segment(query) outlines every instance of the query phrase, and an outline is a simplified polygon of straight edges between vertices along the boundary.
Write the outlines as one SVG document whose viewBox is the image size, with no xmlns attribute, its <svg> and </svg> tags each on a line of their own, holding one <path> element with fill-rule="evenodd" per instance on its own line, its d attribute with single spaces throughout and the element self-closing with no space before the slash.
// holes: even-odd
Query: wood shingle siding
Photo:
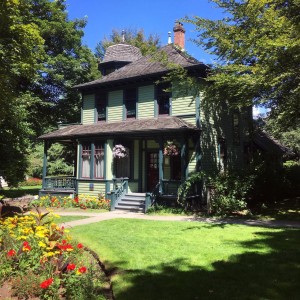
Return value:
<svg viewBox="0 0 300 300">
<path fill-rule="evenodd" d="M 118 90 L 118 91 L 109 92 L 108 97 L 108 122 L 121 121 L 123 120 L 123 92 L 122 90 Z"/>
<path fill-rule="evenodd" d="M 138 117 L 139 119 L 148 118 L 153 118 L 154 116 L 154 85 L 151 85 L 147 86 L 139 87 L 138 92 Z"/>
<path fill-rule="evenodd" d="M 84 95 L 83 98 L 83 102 L 82 119 L 82 124 L 91 124 L 95 123 L 95 98 L 93 94 L 89 94 L 91 95 Z"/>
</svg>

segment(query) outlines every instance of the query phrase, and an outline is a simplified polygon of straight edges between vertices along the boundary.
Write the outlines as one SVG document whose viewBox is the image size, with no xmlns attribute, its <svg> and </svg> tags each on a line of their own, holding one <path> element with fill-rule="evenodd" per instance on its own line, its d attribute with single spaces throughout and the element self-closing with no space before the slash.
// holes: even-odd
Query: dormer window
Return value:
<svg viewBox="0 0 300 300">
<path fill-rule="evenodd" d="M 130 88 L 132 89 L 128 89 L 124 90 L 124 101 L 126 113 L 126 118 L 136 118 L 136 107 L 137 93 L 136 88 Z"/>
<path fill-rule="evenodd" d="M 107 93 L 103 92 L 97 92 L 96 95 L 95 99 L 96 103 L 97 115 L 97 122 L 106 121 L 106 115 L 107 97 Z"/>
<path fill-rule="evenodd" d="M 170 84 L 166 83 L 168 84 L 162 84 L 158 85 L 157 90 L 157 96 L 158 114 L 161 115 L 169 115 L 170 113 L 170 101 L 171 95 L 170 88 Z"/>
</svg>

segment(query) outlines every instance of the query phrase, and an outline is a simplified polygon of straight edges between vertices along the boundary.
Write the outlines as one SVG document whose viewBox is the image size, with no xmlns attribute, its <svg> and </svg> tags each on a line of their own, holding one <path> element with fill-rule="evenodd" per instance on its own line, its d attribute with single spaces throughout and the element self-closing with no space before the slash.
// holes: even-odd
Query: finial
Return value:
<svg viewBox="0 0 300 300">
<path fill-rule="evenodd" d="M 122 41 L 124 44 L 125 40 L 125 30 L 122 30 Z"/>
<path fill-rule="evenodd" d="M 168 35 L 168 44 L 172 44 L 171 36 L 171 32 L 169 30 Z"/>
</svg>

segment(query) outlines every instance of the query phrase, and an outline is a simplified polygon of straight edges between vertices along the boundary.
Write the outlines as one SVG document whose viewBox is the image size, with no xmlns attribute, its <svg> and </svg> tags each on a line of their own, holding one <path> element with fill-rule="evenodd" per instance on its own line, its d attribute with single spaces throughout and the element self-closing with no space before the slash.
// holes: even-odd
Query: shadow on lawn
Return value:
<svg viewBox="0 0 300 300">
<path fill-rule="evenodd" d="M 296 229 L 283 229 L 282 231 L 272 232 L 256 232 L 258 239 L 241 243 L 245 249 L 244 254 L 231 256 L 229 261 L 218 261 L 214 262 L 210 270 L 188 265 L 184 259 L 179 259 L 168 264 L 154 266 L 146 270 L 136 270 L 126 271 L 131 275 L 126 277 L 130 278 L 130 286 L 127 290 L 123 290 L 115 295 L 117 300 L 125 300 L 140 299 L 143 294 L 143 300 L 170 299 L 174 300 L 178 299 L 182 300 L 197 299 L 247 299 L 251 300 L 264 299 L 299 299 L 300 291 L 299 279 L 300 277 L 300 230 Z M 256 249 L 268 249 L 265 253 L 258 253 Z M 179 266 L 186 265 L 184 271 Z"/>
</svg>

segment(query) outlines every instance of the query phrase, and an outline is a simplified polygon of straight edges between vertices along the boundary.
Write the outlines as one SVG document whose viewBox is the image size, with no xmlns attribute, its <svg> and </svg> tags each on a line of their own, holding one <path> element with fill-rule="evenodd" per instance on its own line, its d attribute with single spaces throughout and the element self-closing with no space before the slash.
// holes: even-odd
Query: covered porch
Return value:
<svg viewBox="0 0 300 300">
<path fill-rule="evenodd" d="M 134 120 L 110 123 L 102 123 L 87 125 L 71 125 L 40 137 L 44 142 L 43 187 L 40 194 L 85 194 L 89 193 L 94 195 L 103 194 L 112 201 L 111 209 L 114 209 L 118 202 L 125 194 L 136 193 L 144 193 L 153 202 L 155 198 L 163 196 L 176 198 L 178 186 L 186 179 L 190 172 L 199 169 L 200 151 L 200 130 L 180 119 L 175 117 L 167 117 L 158 119 Z M 47 176 L 47 152 L 50 145 L 53 141 L 75 143 L 77 154 L 74 168 L 77 172 L 72 176 Z M 115 145 L 124 145 L 129 150 L 127 160 L 116 159 L 112 156 Z M 166 146 L 171 142 L 178 150 L 175 155 L 167 155 Z M 87 152 L 88 164 L 84 161 Z M 95 169 L 98 164 L 100 169 Z"/>
</svg>

